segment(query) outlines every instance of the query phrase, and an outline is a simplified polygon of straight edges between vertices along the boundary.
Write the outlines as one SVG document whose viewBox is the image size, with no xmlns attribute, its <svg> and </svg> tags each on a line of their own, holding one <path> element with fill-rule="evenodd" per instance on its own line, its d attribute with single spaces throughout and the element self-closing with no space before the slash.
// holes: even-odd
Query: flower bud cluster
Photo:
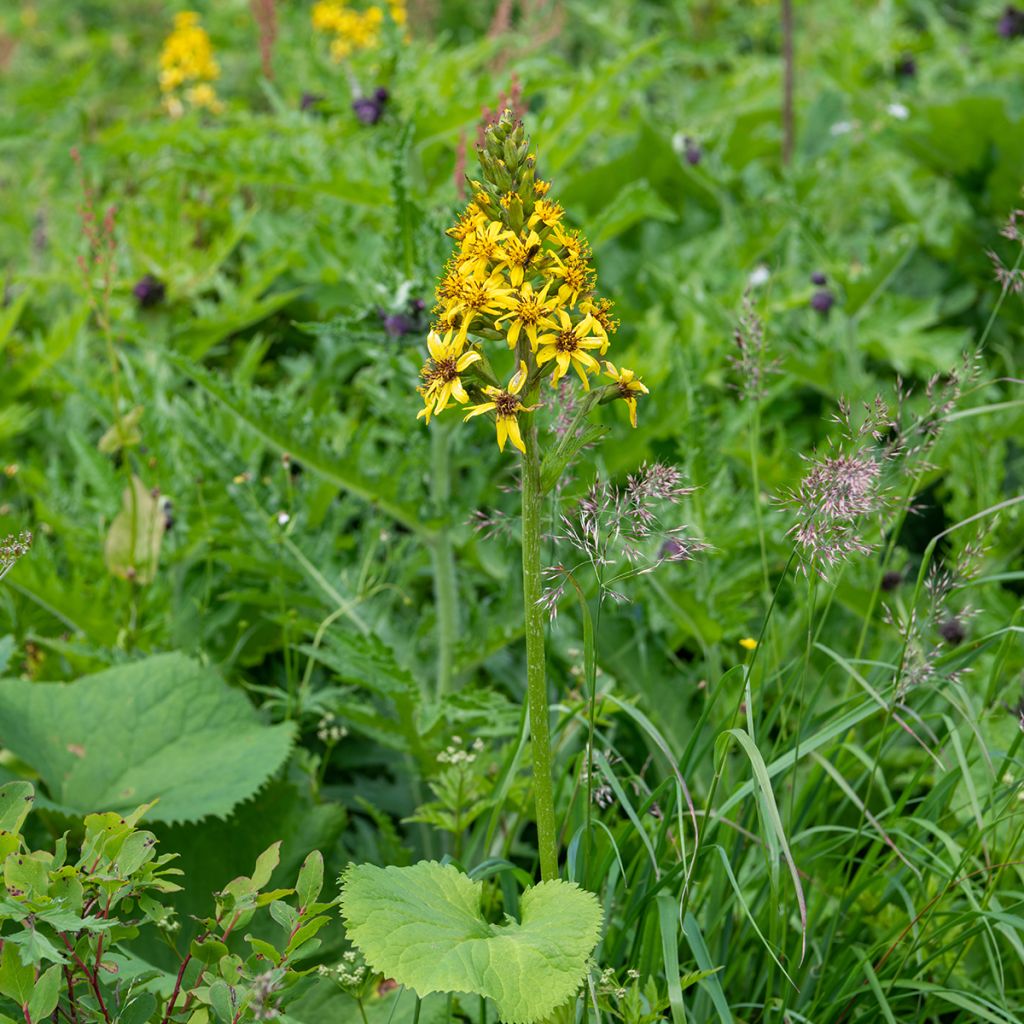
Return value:
<svg viewBox="0 0 1024 1024">
<path fill-rule="evenodd" d="M 549 197 L 550 184 L 536 177 L 536 162 L 521 122 L 508 109 L 484 131 L 484 145 L 477 150 L 482 177 L 468 180 L 474 196 L 457 222 L 448 232 L 458 246 L 437 285 L 433 327 L 428 338 L 428 358 L 421 371 L 420 393 L 425 405 L 418 415 L 428 421 L 454 402 L 467 406 L 473 390 L 478 400 L 466 410 L 465 420 L 486 413 L 494 414 L 499 448 L 503 451 L 506 441 L 525 453 L 518 416 L 537 408 L 524 403 L 544 377 L 555 387 L 573 369 L 585 391 L 603 367 L 597 356 L 605 356 L 618 325 L 609 300 L 595 296 L 596 273 L 591 263 L 591 248 L 582 233 L 565 226 L 563 208 Z M 611 382 L 601 400 L 624 399 L 635 427 L 637 396 L 648 391 L 633 371 L 604 361 L 604 372 Z M 501 386 L 482 347 L 487 342 L 502 342 L 513 354 L 512 374 L 507 385 Z"/>
<path fill-rule="evenodd" d="M 349 735 L 349 731 L 347 727 L 337 722 L 336 716 L 332 713 L 326 713 L 318 723 L 317 737 L 322 743 L 334 745 L 338 743 Z"/>
<path fill-rule="evenodd" d="M 476 761 L 477 755 L 483 751 L 485 747 L 483 740 L 478 738 L 472 743 L 468 749 L 463 746 L 463 739 L 459 736 L 453 736 L 450 744 L 438 754 L 436 760 L 440 763 L 454 766 L 471 764 Z"/>
<path fill-rule="evenodd" d="M 321 965 L 317 968 L 318 975 L 325 979 L 334 981 L 346 990 L 354 990 L 360 988 L 365 981 L 369 970 L 356 951 L 350 950 L 343 954 L 341 962 L 332 967 Z"/>
</svg>

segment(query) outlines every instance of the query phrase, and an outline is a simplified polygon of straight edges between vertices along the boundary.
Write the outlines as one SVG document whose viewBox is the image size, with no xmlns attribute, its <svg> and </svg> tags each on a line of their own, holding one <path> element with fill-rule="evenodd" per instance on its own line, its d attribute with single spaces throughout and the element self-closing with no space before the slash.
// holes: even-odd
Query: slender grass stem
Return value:
<svg viewBox="0 0 1024 1024">
<path fill-rule="evenodd" d="M 538 845 L 542 881 L 558 878 L 557 838 L 552 788 L 549 713 L 545 668 L 545 616 L 539 602 L 542 592 L 540 557 L 542 496 L 537 428 L 534 417 L 530 415 L 523 431 L 525 451 L 522 461 L 522 561 L 528 700 Z"/>
<path fill-rule="evenodd" d="M 437 618 L 438 644 L 436 678 L 437 697 L 451 690 L 454 664 L 454 649 L 458 631 L 458 591 L 455 572 L 454 555 L 448 522 L 442 522 L 431 544 Z M 451 491 L 451 472 L 449 454 L 450 434 L 446 424 L 438 423 L 436 429 L 431 432 L 432 478 L 436 505 L 443 512 L 449 503 Z"/>
</svg>

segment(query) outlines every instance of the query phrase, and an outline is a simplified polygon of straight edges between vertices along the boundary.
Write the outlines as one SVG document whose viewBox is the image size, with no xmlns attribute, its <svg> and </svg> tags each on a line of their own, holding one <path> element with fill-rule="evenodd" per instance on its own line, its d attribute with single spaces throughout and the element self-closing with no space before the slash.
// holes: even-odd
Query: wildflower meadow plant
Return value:
<svg viewBox="0 0 1024 1024">
<path fill-rule="evenodd" d="M 536 176 L 536 160 L 521 122 L 508 108 L 486 130 L 479 151 L 480 179 L 469 179 L 474 196 L 450 233 L 458 245 L 440 280 L 419 392 L 424 404 L 417 415 L 426 421 L 456 407 L 467 421 L 485 416 L 493 422 L 499 450 L 516 449 L 520 463 L 522 559 L 528 714 L 531 741 L 534 806 L 542 884 L 523 894 L 521 923 L 498 927 L 478 924 L 479 898 L 474 882 L 452 868 L 429 863 L 400 868 L 351 867 L 343 878 L 342 912 L 350 937 L 374 968 L 423 994 L 433 991 L 469 991 L 494 999 L 503 1020 L 527 1022 L 546 1018 L 576 993 L 599 932 L 602 913 L 592 895 L 559 878 L 559 841 L 555 821 L 544 624 L 562 590 L 544 594 L 541 562 L 542 506 L 576 455 L 603 435 L 604 427 L 586 421 L 597 405 L 622 401 L 635 427 L 638 400 L 649 392 L 634 370 L 603 360 L 618 325 L 610 301 L 595 295 L 596 275 L 586 237 L 566 225 L 564 209 L 549 196 L 550 185 Z M 599 571 L 623 556 L 627 575 L 643 573 L 661 562 L 689 557 L 695 545 L 661 528 L 652 507 L 687 494 L 675 469 L 654 465 L 632 478 L 624 492 L 598 485 L 563 522 L 567 535 Z M 541 438 L 536 415 L 551 397 L 562 396 L 572 373 L 583 390 L 568 422 Z M 452 920 L 445 933 L 452 950 L 438 950 L 436 906 Z M 435 948 L 436 956 L 419 957 L 420 944 Z M 587 655 L 589 683 L 593 686 L 593 649 Z M 401 945 L 394 935 L 399 920 L 403 923 Z"/>
<path fill-rule="evenodd" d="M 220 67 L 215 59 L 209 36 L 200 23 L 199 14 L 185 10 L 175 16 L 173 30 L 165 41 L 160 57 L 160 69 L 159 82 L 165 108 L 172 117 L 180 117 L 189 109 L 205 109 L 215 113 L 221 110 L 223 105 L 217 96 L 213 83 L 220 77 Z"/>
<path fill-rule="evenodd" d="M 521 460 L 523 568 L 529 704 L 542 879 L 558 877 L 544 661 L 544 608 L 540 559 L 541 503 L 583 441 L 600 437 L 600 427 L 580 435 L 585 418 L 597 404 L 623 400 L 635 427 L 637 399 L 649 391 L 634 371 L 603 361 L 605 383 L 591 388 L 618 325 L 610 301 L 595 294 L 596 275 L 585 235 L 566 226 L 564 209 L 549 196 L 550 184 L 536 176 L 536 160 L 521 122 L 507 109 L 487 129 L 478 152 L 482 178 L 469 180 L 474 196 L 449 233 L 459 245 L 437 286 L 437 304 L 419 391 L 424 403 L 418 415 L 426 421 L 454 406 L 465 406 L 464 420 L 486 415 L 493 419 L 498 447 L 504 452 L 507 443 L 519 451 Z M 535 413 L 543 406 L 542 383 L 555 390 L 571 370 L 588 396 L 578 404 L 573 421 L 549 451 L 542 453 Z M 512 364 L 502 373 L 494 368 L 503 362 Z"/>
</svg>

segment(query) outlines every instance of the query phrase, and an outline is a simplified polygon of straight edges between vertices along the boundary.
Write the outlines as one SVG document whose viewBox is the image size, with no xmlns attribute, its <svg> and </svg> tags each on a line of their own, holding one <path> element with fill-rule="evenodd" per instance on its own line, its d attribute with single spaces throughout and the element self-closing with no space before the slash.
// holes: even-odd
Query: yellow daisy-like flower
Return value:
<svg viewBox="0 0 1024 1024">
<path fill-rule="evenodd" d="M 519 287 L 523 282 L 526 271 L 538 258 L 543 258 L 543 249 L 541 240 L 535 231 L 529 230 L 524 237 L 512 231 L 504 232 L 501 236 L 503 243 L 499 251 L 502 263 L 508 268 L 510 281 L 514 287 Z"/>
<path fill-rule="evenodd" d="M 524 281 L 518 293 L 511 294 L 503 301 L 509 311 L 498 318 L 495 326 L 504 330 L 504 321 L 512 321 L 508 326 L 507 342 L 510 348 L 515 348 L 521 331 L 525 329 L 532 351 L 536 351 L 538 344 L 538 327 L 557 329 L 557 325 L 550 315 L 554 313 L 560 305 L 557 296 L 549 298 L 547 294 L 550 281 L 539 292 L 535 292 L 530 282 Z"/>
<path fill-rule="evenodd" d="M 503 228 L 502 222 L 492 221 L 485 227 L 478 228 L 463 239 L 459 264 L 460 272 L 481 279 L 487 276 L 489 268 L 496 262 L 500 254 L 499 241 Z"/>
<path fill-rule="evenodd" d="M 559 223 L 564 215 L 564 211 L 559 203 L 540 198 L 536 203 L 527 227 L 533 228 L 542 223 L 546 228 L 552 228 Z"/>
<path fill-rule="evenodd" d="M 571 365 L 579 375 L 585 390 L 589 390 L 588 372 L 599 372 L 601 366 L 588 350 L 603 349 L 608 345 L 606 340 L 592 335 L 593 320 L 588 316 L 574 324 L 564 309 L 558 309 L 560 324 L 556 332 L 538 338 L 537 365 L 542 366 L 554 359 L 557 365 L 551 379 L 552 387 L 566 374 Z"/>
<path fill-rule="evenodd" d="M 491 386 L 485 386 L 482 390 L 489 400 L 472 407 L 464 417 L 464 421 L 493 410 L 496 417 L 497 443 L 502 453 L 507 439 L 525 455 L 525 446 L 522 438 L 518 420 L 519 412 L 531 411 L 537 406 L 524 406 L 518 396 L 528 377 L 526 362 L 520 360 L 520 367 L 505 390 Z"/>
<path fill-rule="evenodd" d="M 428 348 L 430 356 L 420 372 L 424 382 L 418 389 L 424 400 L 424 408 L 417 414 L 417 418 L 424 418 L 428 424 L 431 417 L 443 411 L 452 399 L 461 404 L 468 403 L 468 397 L 459 374 L 482 357 L 477 351 L 462 352 L 462 341 L 450 332 L 442 339 L 438 333 L 431 331 L 428 337 Z"/>
<path fill-rule="evenodd" d="M 619 395 L 625 402 L 629 411 L 631 425 L 636 429 L 637 423 L 637 394 L 649 394 L 648 389 L 636 375 L 634 371 L 623 367 L 619 370 L 609 361 L 604 362 L 605 374 L 614 382 L 618 389 Z"/>
<path fill-rule="evenodd" d="M 461 314 L 461 319 L 460 336 L 464 339 L 471 325 L 481 315 L 496 315 L 502 311 L 502 306 L 510 291 L 500 270 L 495 270 L 485 280 L 472 277 L 464 278 L 465 283 L 460 294 L 445 302 L 445 313 L 450 314 Z"/>
<path fill-rule="evenodd" d="M 584 260 L 570 254 L 564 258 L 559 255 L 554 255 L 554 265 L 547 269 L 545 273 L 562 282 L 559 289 L 559 296 L 570 305 L 575 305 L 581 292 L 587 292 L 593 287 L 596 275 L 594 269 Z"/>
<path fill-rule="evenodd" d="M 546 196 L 551 186 L 550 182 L 539 179 L 534 180 L 534 194 L 539 197 L 543 197 Z"/>
<path fill-rule="evenodd" d="M 445 231 L 450 236 L 461 242 L 469 235 L 487 225 L 487 217 L 479 208 L 475 202 L 471 202 L 460 217 L 457 224 Z"/>
<path fill-rule="evenodd" d="M 600 334 L 607 340 L 609 334 L 613 334 L 618 330 L 619 320 L 610 313 L 614 304 L 606 298 L 595 299 L 587 296 L 579 305 L 579 310 L 593 319 L 595 333 Z"/>
</svg>

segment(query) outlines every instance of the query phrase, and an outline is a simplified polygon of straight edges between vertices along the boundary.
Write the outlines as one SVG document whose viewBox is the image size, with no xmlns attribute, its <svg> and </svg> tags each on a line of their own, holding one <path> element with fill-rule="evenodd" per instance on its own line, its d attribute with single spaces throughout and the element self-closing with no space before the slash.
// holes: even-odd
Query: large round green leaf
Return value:
<svg viewBox="0 0 1024 1024">
<path fill-rule="evenodd" d="M 341 909 L 350 938 L 363 953 L 371 967 L 424 996 L 433 992 L 455 992 L 481 995 L 494 1000 L 501 1019 L 511 1024 L 528 1024 L 543 1019 L 577 992 L 584 975 L 587 962 L 599 938 L 602 914 L 596 897 L 570 882 L 548 881 L 526 891 L 521 900 L 521 920 L 495 924 L 485 921 L 480 910 L 482 883 L 469 878 L 453 866 L 423 861 L 410 867 L 351 866 L 342 877 Z"/>
<path fill-rule="evenodd" d="M 147 818 L 154 821 L 194 821 L 210 815 L 226 816 L 239 803 L 254 795 L 287 758 L 294 730 L 290 723 L 266 726 L 243 694 L 228 687 L 216 673 L 179 654 L 163 654 L 101 672 L 70 683 L 33 683 L 18 679 L 0 679 L 0 742 L 39 773 L 47 788 L 50 806 L 75 816 L 96 811 L 125 811 L 157 799 Z"/>
</svg>

